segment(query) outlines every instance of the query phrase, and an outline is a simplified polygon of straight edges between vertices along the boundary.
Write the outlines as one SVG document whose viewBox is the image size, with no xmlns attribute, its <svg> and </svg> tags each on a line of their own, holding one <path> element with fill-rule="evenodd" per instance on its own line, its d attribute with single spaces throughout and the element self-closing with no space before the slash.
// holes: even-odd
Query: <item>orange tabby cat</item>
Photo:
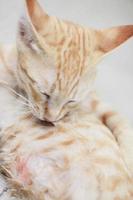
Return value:
<svg viewBox="0 0 133 200">
<path fill-rule="evenodd" d="M 26 16 L 20 19 L 17 46 L 17 60 L 14 68 L 4 62 L 6 68 L 5 77 L 0 83 L 16 94 L 18 93 L 10 88 L 18 86 L 26 93 L 27 97 L 20 97 L 29 108 L 28 108 L 32 114 L 27 114 L 21 117 L 17 117 L 17 121 L 13 122 L 11 126 L 2 130 L 1 137 L 1 152 L 0 156 L 2 173 L 7 176 L 8 183 L 12 191 L 13 195 L 20 199 L 24 196 L 26 199 L 45 200 L 119 200 L 133 200 L 133 181 L 132 176 L 133 170 L 133 146 L 132 148 L 133 140 L 132 132 L 125 121 L 114 112 L 109 109 L 92 95 L 92 84 L 94 80 L 96 72 L 95 64 L 107 53 L 118 46 L 133 35 L 133 25 L 117 27 L 99 31 L 87 28 L 49 16 L 42 10 L 36 0 L 26 0 Z M 7 75 L 12 77 L 7 85 L 6 76 L 7 72 L 11 73 Z M 4 61 L 3 55 L 2 60 Z"/>
</svg>

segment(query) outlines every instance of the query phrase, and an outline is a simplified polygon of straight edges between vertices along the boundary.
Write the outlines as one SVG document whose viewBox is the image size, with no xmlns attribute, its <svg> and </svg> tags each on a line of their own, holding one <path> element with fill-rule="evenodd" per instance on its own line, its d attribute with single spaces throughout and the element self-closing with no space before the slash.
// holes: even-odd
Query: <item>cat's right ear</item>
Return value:
<svg viewBox="0 0 133 200">
<path fill-rule="evenodd" d="M 101 54 L 105 55 L 110 52 L 114 49 L 118 47 L 122 44 L 127 40 L 132 37 L 133 37 L 133 25 L 127 25 L 123 26 L 113 27 L 111 28 L 98 31 L 95 31 L 96 45 L 96 50 L 100 52 L 101 52 Z"/>
</svg>

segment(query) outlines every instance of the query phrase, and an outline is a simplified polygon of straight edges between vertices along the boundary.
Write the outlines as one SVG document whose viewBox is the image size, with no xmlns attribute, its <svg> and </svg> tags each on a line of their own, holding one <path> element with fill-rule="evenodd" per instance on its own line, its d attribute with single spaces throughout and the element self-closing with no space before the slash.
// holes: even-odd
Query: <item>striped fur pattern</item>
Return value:
<svg viewBox="0 0 133 200">
<path fill-rule="evenodd" d="M 118 116 L 119 115 L 105 105 L 92 93 L 91 96 L 91 100 L 88 107 L 90 114 L 78 111 L 78 117 L 67 118 L 57 123 L 55 127 L 49 127 L 39 123 L 32 115 L 25 115 L 16 121 L 16 117 L 10 127 L 4 129 L 1 133 L 1 171 L 6 177 L 11 194 L 16 197 L 16 199 L 36 200 L 59 199 L 85 199 L 113 200 L 120 199 L 125 200 L 132 199 L 132 172 L 133 161 L 132 157 L 133 153 L 132 145 L 133 133 L 125 121 Z M 5 196 L 6 187 L 3 191 L 3 199 L 6 200 Z M 11 195 L 9 199 L 12 199 Z"/>
<path fill-rule="evenodd" d="M 95 64 L 106 54 L 122 43 L 133 35 L 133 25 L 117 27 L 104 30 L 96 30 L 83 27 L 70 22 L 64 21 L 48 15 L 44 12 L 36 0 L 26 0 L 26 16 L 20 19 L 17 46 L 17 54 L 10 54 L 12 59 L 6 59 L 2 51 L 0 53 L 0 59 L 1 63 L 4 67 L 4 81 L 7 81 L 7 77 L 10 77 L 8 84 L 11 88 L 16 89 L 16 87 L 23 90 L 26 96 L 22 99 L 28 98 L 25 101 L 28 114 L 22 114 L 20 107 L 25 109 L 25 107 L 18 103 L 19 107 L 18 112 L 14 117 L 9 126 L 9 120 L 5 123 L 1 132 L 0 145 L 1 150 L 0 155 L 0 166 L 1 172 L 6 178 L 12 196 L 14 196 L 18 199 L 35 200 L 120 200 L 132 200 L 133 198 L 133 137 L 133 132 L 128 124 L 124 119 L 98 99 L 92 92 L 93 90 L 92 84 L 95 78 L 96 72 Z M 16 109 L 16 105 L 12 104 L 12 109 Z M 13 97 L 10 92 L 8 97 Z M 0 77 L 1 82 L 3 78 Z"/>
<path fill-rule="evenodd" d="M 88 28 L 85 28 L 79 25 L 59 19 L 56 17 L 50 16 L 46 14 L 35 0 L 26 0 L 26 15 L 20 19 L 19 28 L 17 47 L 18 53 L 18 60 L 17 77 L 19 77 L 20 85 L 26 92 L 29 99 L 32 104 L 32 112 L 38 119 L 54 122 L 59 120 L 77 108 L 78 105 L 89 99 L 89 95 L 93 88 L 92 85 L 96 75 L 96 63 L 106 54 L 118 46 L 133 35 L 133 25 L 117 27 L 104 30 L 96 30 Z"/>
<path fill-rule="evenodd" d="M 2 132 L 1 145 L 2 152 L 1 153 L 1 170 L 4 175 L 7 176 L 8 183 L 13 195 L 15 195 L 21 199 L 22 197 L 33 200 L 54 200 L 58 199 L 65 200 L 79 200 L 83 199 L 100 200 L 133 200 L 133 182 L 132 175 L 125 161 L 118 143 L 110 130 L 102 124 L 100 120 L 92 115 L 80 112 L 80 118 L 66 119 L 59 122 L 52 127 L 45 126 L 45 124 L 40 124 L 30 115 L 22 116 L 15 125 L 9 127 Z"/>
</svg>

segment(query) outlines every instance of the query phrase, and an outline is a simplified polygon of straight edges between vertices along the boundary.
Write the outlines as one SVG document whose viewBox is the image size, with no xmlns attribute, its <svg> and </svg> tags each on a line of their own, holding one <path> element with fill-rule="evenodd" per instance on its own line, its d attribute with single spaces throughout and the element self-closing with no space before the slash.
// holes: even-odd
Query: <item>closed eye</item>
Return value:
<svg viewBox="0 0 133 200">
<path fill-rule="evenodd" d="M 38 89 L 40 93 L 48 99 L 52 98 L 51 97 L 48 93 L 41 89 L 42 88 L 38 85 L 37 84 L 37 89 Z"/>
<path fill-rule="evenodd" d="M 76 103 L 76 100 L 70 100 L 66 103 L 68 104 L 72 103 Z"/>
<path fill-rule="evenodd" d="M 48 99 L 52 98 L 50 96 L 50 95 L 44 92 L 41 92 L 41 94 L 42 94 Z"/>
</svg>

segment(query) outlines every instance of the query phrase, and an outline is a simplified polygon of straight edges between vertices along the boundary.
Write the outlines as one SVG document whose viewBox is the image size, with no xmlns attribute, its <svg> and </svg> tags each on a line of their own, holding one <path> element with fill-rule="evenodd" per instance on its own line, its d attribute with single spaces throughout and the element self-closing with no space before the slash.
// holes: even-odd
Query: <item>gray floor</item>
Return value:
<svg viewBox="0 0 133 200">
<path fill-rule="evenodd" d="M 133 0 L 69 0 L 65 1 L 61 0 L 40 0 L 45 9 L 51 14 L 63 18 L 67 19 L 72 20 L 81 24 L 92 27 L 101 28 L 117 25 L 128 24 L 133 24 Z M 133 125 L 133 39 L 130 39 L 129 41 L 116 50 L 110 55 L 101 62 L 98 67 L 99 72 L 97 82 L 97 87 L 103 99 L 112 104 L 113 104 L 116 109 L 129 118 Z M 0 0 L 0 42 L 9 43 L 14 42 L 15 38 L 17 21 L 23 9 L 23 0 Z"/>
</svg>

